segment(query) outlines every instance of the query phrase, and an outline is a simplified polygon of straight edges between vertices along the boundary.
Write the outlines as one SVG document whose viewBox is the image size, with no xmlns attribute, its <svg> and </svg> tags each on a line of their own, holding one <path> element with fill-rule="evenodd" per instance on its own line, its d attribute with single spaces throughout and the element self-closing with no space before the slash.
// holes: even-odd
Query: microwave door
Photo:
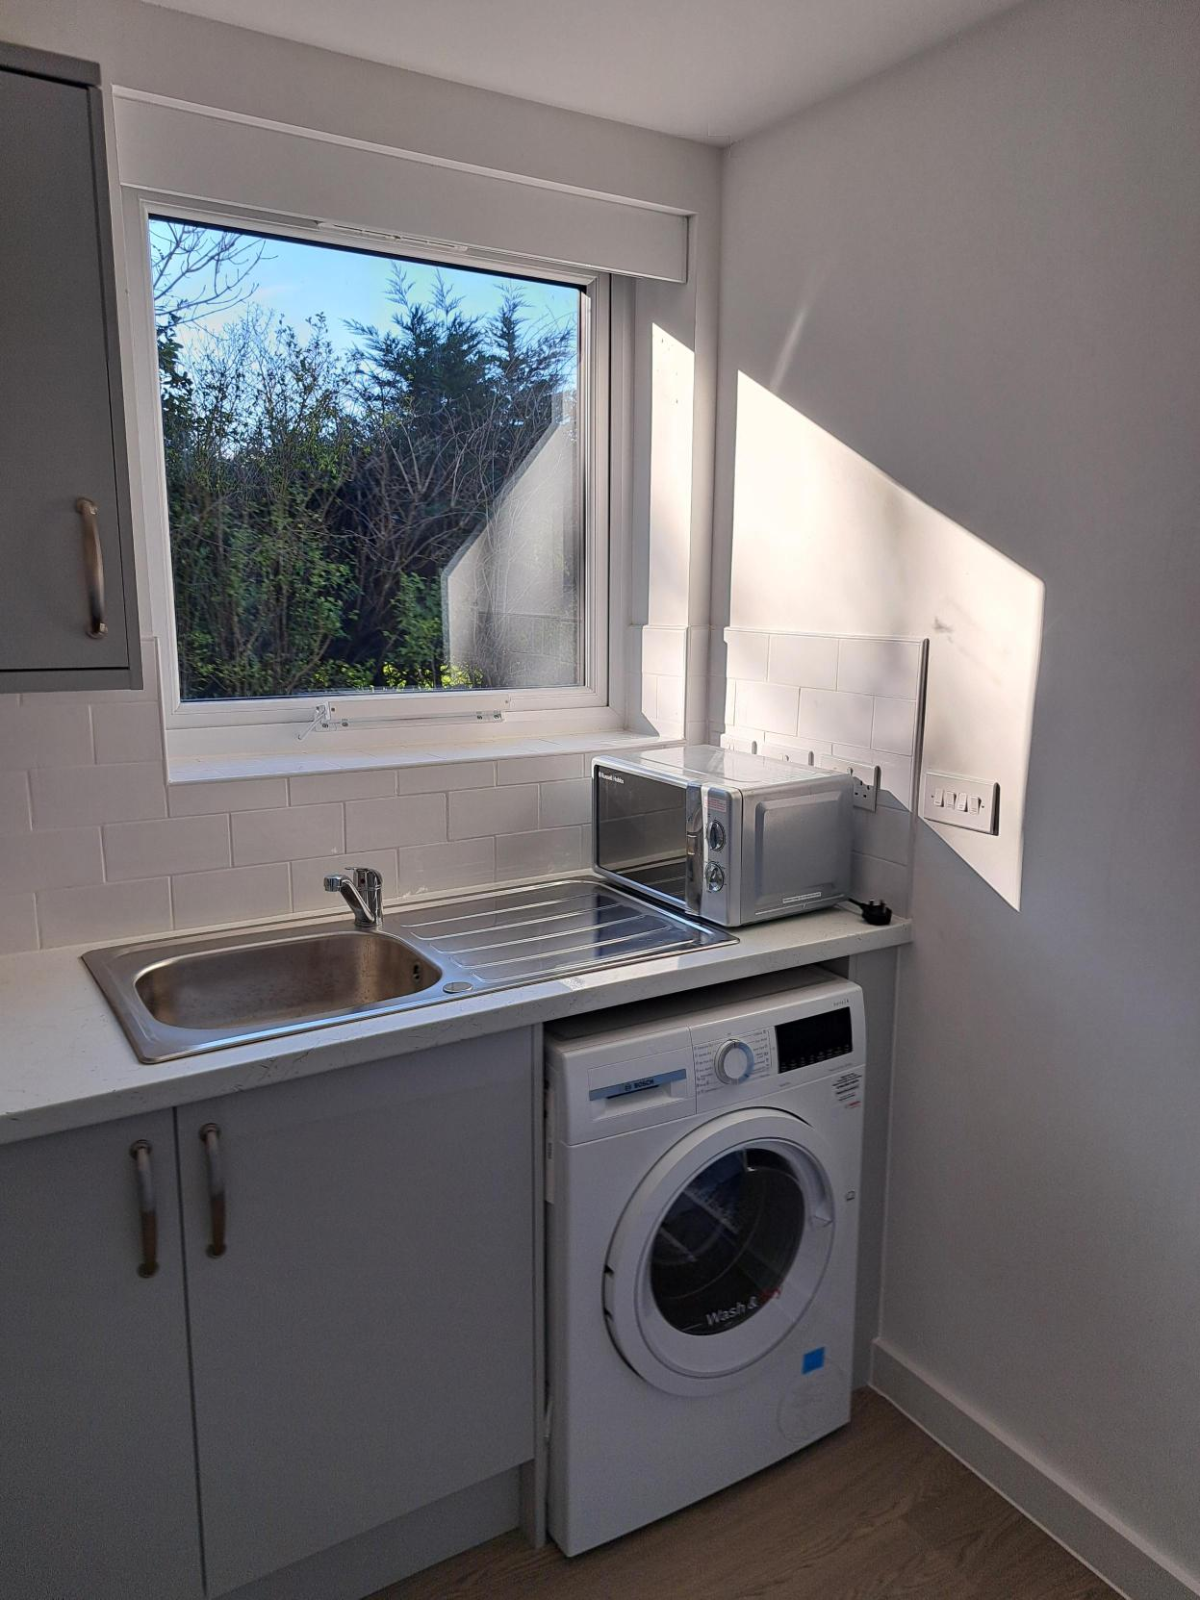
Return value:
<svg viewBox="0 0 1200 1600">
<path fill-rule="evenodd" d="M 670 905 L 686 909 L 699 901 L 695 885 L 699 849 L 700 789 L 663 778 L 596 765 L 594 785 L 594 854 L 598 870 Z"/>
</svg>

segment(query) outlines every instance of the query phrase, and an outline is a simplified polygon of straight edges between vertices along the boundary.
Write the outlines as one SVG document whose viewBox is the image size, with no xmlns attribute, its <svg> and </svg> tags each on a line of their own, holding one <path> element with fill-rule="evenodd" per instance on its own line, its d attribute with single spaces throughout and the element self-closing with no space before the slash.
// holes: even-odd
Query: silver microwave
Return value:
<svg viewBox="0 0 1200 1600">
<path fill-rule="evenodd" d="M 852 839 L 852 779 L 850 775 L 780 762 L 711 746 L 686 746 L 619 758 L 593 757 L 593 860 L 596 871 L 608 880 L 722 926 L 735 927 L 830 906 L 849 895 Z"/>
</svg>

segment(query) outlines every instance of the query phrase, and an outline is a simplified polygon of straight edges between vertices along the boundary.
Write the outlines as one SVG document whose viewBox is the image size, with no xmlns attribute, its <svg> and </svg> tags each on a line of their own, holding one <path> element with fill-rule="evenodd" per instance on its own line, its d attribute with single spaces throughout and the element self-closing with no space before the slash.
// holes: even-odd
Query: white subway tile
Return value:
<svg viewBox="0 0 1200 1600">
<path fill-rule="evenodd" d="M 726 676 L 730 679 L 753 681 L 765 681 L 767 677 L 769 656 L 769 634 L 726 629 L 724 636 L 726 651 L 724 670 Z"/>
<path fill-rule="evenodd" d="M 684 718 L 685 696 L 685 678 L 672 675 L 663 675 L 658 678 L 656 712 L 656 716 L 660 724 L 681 722 Z"/>
<path fill-rule="evenodd" d="M 489 761 L 471 762 L 440 762 L 429 765 L 397 769 L 396 775 L 397 792 L 402 795 L 449 791 L 459 789 L 491 787 L 496 780 L 496 764 Z"/>
<path fill-rule="evenodd" d="M 360 866 L 372 868 L 382 874 L 384 901 L 395 899 L 397 890 L 396 850 L 357 851 L 332 857 L 296 860 L 290 864 L 293 908 L 297 912 L 334 912 L 344 907 L 340 897 L 324 889 L 324 876 L 351 871 Z"/>
<path fill-rule="evenodd" d="M 554 828 L 574 825 L 591 824 L 592 786 L 590 779 L 582 778 L 560 782 L 545 783 L 540 786 L 540 806 L 539 819 L 541 828 Z"/>
<path fill-rule="evenodd" d="M 168 929 L 171 925 L 170 885 L 167 877 L 80 888 L 64 888 L 39 892 L 37 902 L 42 944 L 46 947 L 114 940 Z"/>
<path fill-rule="evenodd" d="M 420 895 L 491 884 L 495 875 L 495 840 L 490 837 L 407 847 L 398 850 L 396 897 L 402 899 Z"/>
<path fill-rule="evenodd" d="M 813 765 L 814 752 L 812 745 L 799 741 L 775 739 L 762 741 L 758 754 L 770 759 L 806 766 Z"/>
<path fill-rule="evenodd" d="M 161 761 L 163 749 L 163 732 L 158 704 L 152 701 L 109 705 L 97 704 L 93 706 L 92 716 L 95 758 L 98 763 L 124 763 Z"/>
<path fill-rule="evenodd" d="M 231 866 L 229 820 L 225 814 L 108 824 L 103 829 L 105 873 L 109 882 L 203 871 Z"/>
<path fill-rule="evenodd" d="M 38 933 L 34 893 L 0 894 L 0 954 L 8 954 L 36 949 L 38 945 Z"/>
<path fill-rule="evenodd" d="M 858 900 L 882 899 L 898 914 L 906 915 L 908 911 L 910 874 L 907 867 L 855 851 L 852 855 L 851 874 L 851 893 Z"/>
<path fill-rule="evenodd" d="M 794 736 L 797 731 L 797 720 L 800 695 L 799 689 L 789 685 L 738 681 L 736 696 L 736 721 L 741 728 L 761 728 L 764 732 Z"/>
<path fill-rule="evenodd" d="M 497 784 L 504 785 L 563 780 L 584 776 L 586 769 L 586 756 L 581 754 L 529 756 L 498 761 L 496 765 Z"/>
<path fill-rule="evenodd" d="M 657 675 L 662 674 L 683 676 L 686 670 L 686 652 L 687 630 L 682 628 L 665 628 L 653 626 L 647 626 L 642 628 L 642 669 L 644 673 Z"/>
<path fill-rule="evenodd" d="M 57 831 L 0 834 L 0 880 L 5 892 L 33 891 L 50 888 L 83 886 L 102 882 L 104 877 L 100 829 L 92 827 Z"/>
<path fill-rule="evenodd" d="M 27 831 L 31 826 L 31 817 L 28 775 L 24 770 L 0 771 L 0 832 Z"/>
<path fill-rule="evenodd" d="M 911 812 L 897 807 L 881 805 L 873 812 L 858 808 L 853 811 L 854 848 L 862 853 L 905 866 L 911 856 Z"/>
<path fill-rule="evenodd" d="M 168 787 L 168 804 L 171 817 L 284 807 L 288 804 L 287 780 L 281 777 L 173 784 Z"/>
<path fill-rule="evenodd" d="M 351 851 L 362 848 L 390 848 L 443 841 L 447 838 L 446 796 L 442 793 L 412 795 L 389 799 L 353 801 L 346 805 L 346 848 Z"/>
<path fill-rule="evenodd" d="M 288 794 L 290 805 L 302 805 L 332 801 L 368 799 L 394 796 L 396 789 L 396 773 L 389 769 L 368 769 L 359 771 L 343 771 L 297 775 L 288 780 Z"/>
<path fill-rule="evenodd" d="M 874 704 L 873 728 L 870 743 L 875 750 L 909 756 L 914 753 L 917 701 L 877 697 Z"/>
<path fill-rule="evenodd" d="M 34 829 L 47 829 L 117 821 L 143 820 L 166 816 L 166 793 L 161 766 L 157 762 L 83 767 L 58 767 L 31 772 Z"/>
<path fill-rule="evenodd" d="M 837 686 L 838 641 L 835 637 L 789 634 L 773 634 L 770 639 L 768 680 L 806 687 L 832 689 Z"/>
<path fill-rule="evenodd" d="M 806 735 L 818 740 L 870 743 L 874 702 L 869 696 L 845 693 L 838 691 L 805 688 L 800 693 L 799 733 L 802 740 Z"/>
<path fill-rule="evenodd" d="M 518 833 L 538 828 L 539 819 L 539 788 L 535 785 L 501 787 L 488 791 L 462 791 L 449 796 L 449 838 L 454 839 Z"/>
<path fill-rule="evenodd" d="M 40 704 L 40 696 L 30 696 L 26 702 L 9 696 L 0 697 L 0 751 L 6 768 L 75 767 L 92 763 L 93 753 L 90 707 L 81 693 L 71 701 Z"/>
<path fill-rule="evenodd" d="M 180 929 L 252 922 L 286 914 L 291 910 L 290 869 L 286 862 L 191 873 L 171 877 L 175 927 Z"/>
<path fill-rule="evenodd" d="M 232 818 L 233 859 L 235 866 L 340 854 L 345 847 L 343 806 L 339 803 L 233 813 Z"/>
<path fill-rule="evenodd" d="M 589 831 L 581 827 L 565 827 L 510 834 L 496 838 L 496 879 L 503 882 L 552 873 L 575 871 L 587 864 Z"/>
<path fill-rule="evenodd" d="M 837 688 L 853 692 L 897 698 L 917 698 L 922 644 L 916 641 L 857 638 L 842 638 L 839 646 Z"/>
</svg>

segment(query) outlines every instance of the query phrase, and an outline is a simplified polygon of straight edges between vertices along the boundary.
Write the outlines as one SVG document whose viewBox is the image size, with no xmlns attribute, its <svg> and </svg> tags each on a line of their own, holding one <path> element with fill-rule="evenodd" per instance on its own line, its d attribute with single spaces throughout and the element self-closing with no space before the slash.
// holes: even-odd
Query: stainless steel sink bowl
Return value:
<svg viewBox="0 0 1200 1600">
<path fill-rule="evenodd" d="M 228 935 L 88 952 L 84 958 L 143 1062 L 160 1062 L 181 1055 L 404 1007 L 442 983 L 447 969 L 404 940 L 386 932 L 330 927 L 328 923 L 254 934 Z"/>
</svg>

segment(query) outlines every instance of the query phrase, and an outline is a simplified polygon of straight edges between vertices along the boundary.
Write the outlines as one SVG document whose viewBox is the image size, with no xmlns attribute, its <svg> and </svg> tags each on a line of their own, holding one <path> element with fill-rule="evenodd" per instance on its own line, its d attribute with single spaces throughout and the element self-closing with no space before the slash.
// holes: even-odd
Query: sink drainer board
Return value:
<svg viewBox="0 0 1200 1600">
<path fill-rule="evenodd" d="M 501 891 L 463 901 L 431 905 L 395 919 L 403 937 L 454 963 L 473 978 L 473 987 L 480 990 L 589 971 L 621 962 L 683 952 L 733 941 L 728 933 L 680 917 L 586 877 Z"/>
<path fill-rule="evenodd" d="M 328 919 L 96 949 L 83 957 L 141 1060 L 152 1064 L 215 1049 L 331 1025 L 350 1018 L 396 1012 L 474 994 L 732 942 L 735 936 L 657 907 L 585 875 L 467 896 L 390 913 L 379 930 L 360 930 Z"/>
</svg>

